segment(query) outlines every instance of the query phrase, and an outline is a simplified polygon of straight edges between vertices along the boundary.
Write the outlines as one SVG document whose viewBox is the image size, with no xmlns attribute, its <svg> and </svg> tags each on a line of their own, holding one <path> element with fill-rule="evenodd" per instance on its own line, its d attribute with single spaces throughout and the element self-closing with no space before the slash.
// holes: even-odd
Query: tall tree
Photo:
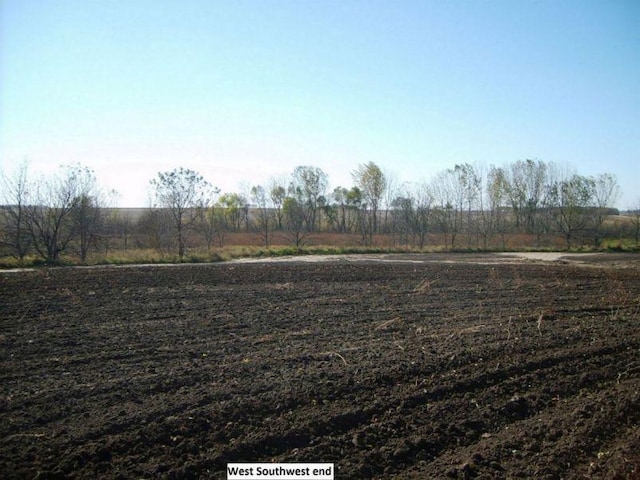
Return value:
<svg viewBox="0 0 640 480">
<path fill-rule="evenodd" d="M 181 260 L 186 252 L 186 232 L 201 215 L 200 211 L 208 205 L 212 186 L 198 173 L 192 170 L 181 167 L 168 172 L 159 172 L 157 178 L 151 180 L 151 185 L 155 192 L 155 206 L 165 208 L 169 212 L 176 235 L 178 247 L 178 254 Z"/>
<path fill-rule="evenodd" d="M 634 205 L 629 209 L 629 213 L 631 218 L 631 223 L 633 230 L 633 235 L 635 239 L 635 243 L 636 247 L 640 245 L 640 196 L 635 201 Z"/>
<path fill-rule="evenodd" d="M 592 220 L 593 224 L 594 244 L 596 247 L 600 247 L 602 229 L 606 216 L 610 213 L 610 209 L 614 206 L 619 194 L 619 188 L 615 175 L 605 173 L 599 175 L 593 179 L 593 192 L 594 212 Z"/>
<path fill-rule="evenodd" d="M 434 213 L 440 225 L 445 241 L 445 248 L 455 248 L 455 243 L 461 228 L 463 217 L 462 213 L 465 207 L 466 189 L 464 181 L 464 168 L 457 164 L 454 169 L 448 169 L 438 174 L 431 182 L 430 188 L 433 193 L 434 205 L 435 206 Z"/>
<path fill-rule="evenodd" d="M 77 243 L 80 255 L 81 261 L 85 263 L 90 248 L 95 247 L 99 238 L 104 231 L 105 223 L 105 219 L 106 195 L 99 188 L 95 174 L 90 168 L 76 165 L 71 167 L 74 171 L 77 183 L 77 194 L 76 205 L 73 215 L 77 239 Z"/>
<path fill-rule="evenodd" d="M 528 159 L 524 161 L 518 161 L 510 165 L 507 171 L 508 189 L 508 193 L 513 211 L 517 230 L 528 233 L 536 233 L 536 220 L 538 211 L 543 202 L 543 195 L 548 182 L 548 166 L 542 161 Z"/>
<path fill-rule="evenodd" d="M 384 210 L 384 220 L 382 224 L 377 227 L 386 233 L 389 222 L 390 208 L 394 200 L 398 195 L 398 181 L 396 176 L 393 172 L 386 170 L 383 172 L 385 179 L 385 191 L 382 199 L 384 203 L 381 203 L 380 208 Z"/>
<path fill-rule="evenodd" d="M 578 233 L 583 231 L 588 223 L 594 195 L 594 180 L 588 177 L 574 174 L 568 178 L 559 180 L 551 185 L 551 198 L 555 213 L 556 224 L 560 232 L 564 235 L 567 246 L 567 250 L 571 248 L 573 240 L 577 237 Z"/>
<path fill-rule="evenodd" d="M 225 193 L 220 196 L 216 205 L 219 212 L 223 215 L 224 219 L 223 224 L 227 230 L 231 230 L 235 232 L 240 232 L 244 224 L 248 229 L 249 216 L 248 218 L 249 208 L 249 203 L 245 196 L 239 193 L 233 192 L 229 193 Z"/>
<path fill-rule="evenodd" d="M 208 206 L 210 207 L 203 208 L 200 213 L 200 217 L 198 223 L 198 229 L 202 235 L 206 245 L 207 251 L 211 250 L 214 238 L 220 233 L 220 227 L 218 219 L 218 213 L 215 206 Z M 222 232 L 222 238 L 224 238 L 224 234 Z M 223 247 L 223 242 L 219 245 Z"/>
<path fill-rule="evenodd" d="M 204 240 L 208 251 L 210 251 L 213 243 L 214 237 L 218 236 L 221 241 L 220 247 L 223 245 L 224 233 L 221 232 L 219 217 L 221 216 L 216 207 L 216 197 L 220 192 L 218 188 L 212 187 L 209 191 L 210 197 L 206 205 L 203 205 L 199 212 L 196 228 Z M 220 233 L 223 236 L 220 239 Z"/>
<path fill-rule="evenodd" d="M 138 239 L 144 245 L 153 248 L 163 256 L 168 253 L 175 250 L 176 239 L 173 230 L 173 219 L 168 209 L 151 207 L 144 212 L 137 221 L 136 230 L 140 235 Z"/>
<path fill-rule="evenodd" d="M 391 204 L 392 208 L 393 232 L 398 238 L 401 245 L 407 245 L 412 242 L 414 210 L 414 199 L 410 196 L 405 194 L 397 197 Z"/>
<path fill-rule="evenodd" d="M 352 176 L 355 183 L 359 188 L 363 194 L 364 200 L 370 213 L 369 219 L 371 223 L 370 230 L 372 234 L 378 233 L 378 213 L 382 197 L 385 193 L 387 186 L 387 180 L 385 175 L 379 167 L 373 161 L 366 164 L 360 164 L 356 170 L 352 172 Z"/>
<path fill-rule="evenodd" d="M 487 248 L 490 237 L 495 233 L 500 235 L 502 249 L 506 249 L 506 240 L 508 217 L 506 212 L 508 199 L 508 183 L 504 169 L 493 166 L 489 170 L 487 177 L 486 198 L 487 209 L 482 211 L 482 232 L 485 249 Z"/>
<path fill-rule="evenodd" d="M 468 246 L 470 249 L 474 230 L 474 212 L 481 209 L 482 191 L 482 179 L 477 168 L 470 164 L 466 163 L 460 165 L 456 165 L 454 171 L 457 177 L 458 188 L 463 196 L 466 209 L 466 215 L 465 215 Z"/>
<path fill-rule="evenodd" d="M 285 187 L 286 183 L 281 183 L 275 179 L 271 181 L 269 192 L 269 197 L 273 206 L 278 230 L 283 230 L 283 211 L 282 211 L 287 194 L 287 191 Z"/>
<path fill-rule="evenodd" d="M 131 213 L 128 209 L 123 209 L 113 208 L 107 210 L 105 221 L 105 225 L 107 232 L 107 239 L 105 240 L 105 250 L 108 250 L 110 241 L 119 238 L 122 242 L 122 247 L 124 251 L 127 251 L 129 247 L 129 243 L 134 232 L 134 223 Z"/>
<path fill-rule="evenodd" d="M 288 196 L 284 202 L 283 209 L 285 220 L 286 228 L 295 246 L 298 248 L 302 247 L 305 243 L 308 235 L 307 219 L 308 215 L 307 208 L 294 197 Z"/>
<path fill-rule="evenodd" d="M 265 247 L 269 247 L 275 224 L 275 218 L 274 211 L 269 203 L 269 198 L 264 187 L 259 185 L 251 187 L 251 198 L 256 210 L 256 224 L 261 234 Z"/>
<path fill-rule="evenodd" d="M 362 193 L 358 187 L 355 186 L 350 189 L 343 187 L 336 187 L 331 194 L 332 203 L 331 207 L 334 214 L 334 222 L 339 233 L 352 233 L 357 224 L 362 202 Z"/>
<path fill-rule="evenodd" d="M 316 230 L 319 210 L 322 205 L 326 202 L 325 193 L 328 186 L 328 176 L 323 170 L 317 167 L 309 166 L 298 166 L 294 170 L 290 187 L 289 188 L 289 196 L 295 199 L 297 204 L 296 210 L 302 207 L 304 215 L 304 222 L 308 231 L 312 232 Z"/>
<path fill-rule="evenodd" d="M 30 198 L 30 202 L 26 210 L 27 225 L 36 251 L 47 264 L 58 264 L 60 260 L 60 255 L 66 250 L 77 231 L 75 217 L 82 191 L 82 168 L 65 166 L 60 173 L 36 181 L 32 190 L 33 194 Z"/>
<path fill-rule="evenodd" d="M 0 238 L 0 245 L 4 246 L 21 264 L 32 247 L 32 238 L 29 232 L 27 217 L 29 197 L 28 170 L 28 165 L 25 161 L 18 168 L 11 177 L 3 175 L 0 191 L 1 198 L 0 217 L 0 224 L 3 228 Z"/>
<path fill-rule="evenodd" d="M 426 245 L 427 235 L 431 226 L 430 224 L 431 218 L 433 197 L 428 184 L 423 183 L 416 185 L 406 185 L 403 194 L 396 198 L 392 205 L 394 207 L 392 211 L 395 227 L 395 231 L 400 234 L 400 238 L 403 243 L 411 242 L 411 244 L 421 249 Z"/>
</svg>

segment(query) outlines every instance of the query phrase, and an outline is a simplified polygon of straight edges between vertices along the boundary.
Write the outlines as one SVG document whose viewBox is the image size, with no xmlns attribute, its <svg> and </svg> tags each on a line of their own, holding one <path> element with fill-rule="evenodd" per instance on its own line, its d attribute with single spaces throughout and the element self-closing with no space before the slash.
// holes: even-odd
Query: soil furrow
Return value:
<svg viewBox="0 0 640 480">
<path fill-rule="evenodd" d="M 480 258 L 472 255 L 401 256 L 402 262 L 338 261 L 331 263 L 288 262 L 41 270 L 0 275 L 0 416 L 0 468 L 3 478 L 224 478 L 227 461 L 334 462 L 338 479 L 393 478 L 630 478 L 640 473 L 640 396 L 640 272 L 637 268 L 613 269 L 601 260 L 590 268 L 551 263 L 520 263 L 492 255 L 482 256 L 482 264 L 463 262 Z"/>
</svg>

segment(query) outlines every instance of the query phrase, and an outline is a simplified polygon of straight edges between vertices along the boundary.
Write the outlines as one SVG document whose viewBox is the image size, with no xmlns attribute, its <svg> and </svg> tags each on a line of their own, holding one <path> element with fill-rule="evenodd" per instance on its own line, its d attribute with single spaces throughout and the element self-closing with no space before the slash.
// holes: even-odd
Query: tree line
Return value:
<svg viewBox="0 0 640 480">
<path fill-rule="evenodd" d="M 344 234 L 359 244 L 371 247 L 381 236 L 390 244 L 420 249 L 436 244 L 448 249 L 473 248 L 506 250 L 509 238 L 519 234 L 530 247 L 542 247 L 560 238 L 567 248 L 588 245 L 600 247 L 604 237 L 633 237 L 637 246 L 640 229 L 640 207 L 632 209 L 629 222 L 606 221 L 619 212 L 612 208 L 620 194 L 615 175 L 605 173 L 595 176 L 584 176 L 568 168 L 537 160 L 521 160 L 501 167 L 460 164 L 440 172 L 428 181 L 398 185 L 393 176 L 372 162 L 358 165 L 352 172 L 353 186 L 329 188 L 329 176 L 316 166 L 299 166 L 288 176 L 255 186 L 244 192 L 221 192 L 198 172 L 182 167 L 159 173 L 149 183 L 153 196 L 150 207 L 135 219 L 128 218 L 122 209 L 113 208 L 115 194 L 101 189 L 93 171 L 81 165 L 63 166 L 58 174 L 47 177 L 30 175 L 26 163 L 11 175 L 2 175 L 2 207 L 0 211 L 0 244 L 3 255 L 10 255 L 21 261 L 33 253 L 46 263 L 57 264 L 64 253 L 72 253 L 85 263 L 90 252 L 100 250 L 106 254 L 113 248 L 153 248 L 161 252 L 173 252 L 182 260 L 191 248 L 208 249 L 224 246 L 230 233 L 251 233 L 258 236 L 265 247 L 272 245 L 275 234 L 299 249 L 321 233 Z"/>
</svg>

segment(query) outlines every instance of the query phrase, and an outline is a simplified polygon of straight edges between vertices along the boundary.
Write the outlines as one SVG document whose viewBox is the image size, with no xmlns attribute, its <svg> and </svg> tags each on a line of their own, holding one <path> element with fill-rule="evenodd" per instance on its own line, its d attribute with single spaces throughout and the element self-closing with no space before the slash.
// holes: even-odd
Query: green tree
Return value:
<svg viewBox="0 0 640 480">
<path fill-rule="evenodd" d="M 500 235 L 502 249 L 506 249 L 506 236 L 508 228 L 508 217 L 507 213 L 508 197 L 508 188 L 509 188 L 504 169 L 493 166 L 489 169 L 487 177 L 486 198 L 486 209 L 482 209 L 481 226 L 484 247 L 487 248 L 490 239 L 493 234 Z"/>
<path fill-rule="evenodd" d="M 221 211 L 224 216 L 224 224 L 226 229 L 238 232 L 242 229 L 243 223 L 246 227 L 248 224 L 248 215 L 249 207 L 247 199 L 241 194 L 233 192 L 234 193 L 225 193 L 220 196 L 217 203 L 217 206 Z"/>
<path fill-rule="evenodd" d="M 576 174 L 574 174 L 566 180 L 560 180 L 551 185 L 551 190 L 550 194 L 555 212 L 556 225 L 565 238 L 567 249 L 571 248 L 573 240 L 577 237 L 578 233 L 583 231 L 588 223 L 594 195 L 595 183 L 593 179 Z"/>
<path fill-rule="evenodd" d="M 464 216 L 466 223 L 467 245 L 470 249 L 472 245 L 472 239 L 474 231 L 474 226 L 478 223 L 474 221 L 474 212 L 481 209 L 482 195 L 482 180 L 479 171 L 472 164 L 464 163 L 466 164 L 456 165 L 454 171 L 457 172 L 457 180 L 464 199 L 464 203 L 466 207 L 466 215 Z"/>
<path fill-rule="evenodd" d="M 510 165 L 506 172 L 508 187 L 507 192 L 514 215 L 516 230 L 528 233 L 536 233 L 540 230 L 536 225 L 537 214 L 543 203 L 545 190 L 548 183 L 549 167 L 542 161 L 528 159 L 524 161 L 518 161 Z"/>
<path fill-rule="evenodd" d="M 282 231 L 283 227 L 283 210 L 284 202 L 287 196 L 287 191 L 285 187 L 274 180 L 271 184 L 269 192 L 269 196 L 274 209 L 276 219 L 277 229 Z"/>
<path fill-rule="evenodd" d="M 303 217 L 306 227 L 309 232 L 315 231 L 318 218 L 318 211 L 325 201 L 325 194 L 328 184 L 328 175 L 318 167 L 308 166 L 298 166 L 294 170 L 290 187 L 289 188 L 289 196 L 296 199 L 296 206 L 295 210 L 302 209 L 300 213 L 304 213 Z"/>
<path fill-rule="evenodd" d="M 364 201 L 370 213 L 369 217 L 371 234 L 378 234 L 378 212 L 381 200 L 387 188 L 387 181 L 386 177 L 380 168 L 373 162 L 359 165 L 357 169 L 351 174 L 355 183 L 359 188 L 362 193 Z"/>
<path fill-rule="evenodd" d="M 350 189 L 343 187 L 336 187 L 331 194 L 332 203 L 331 206 L 333 221 L 338 232 L 343 233 L 352 233 L 358 224 L 361 212 L 360 211 L 362 203 L 362 193 L 358 187 L 355 186 Z"/>
</svg>

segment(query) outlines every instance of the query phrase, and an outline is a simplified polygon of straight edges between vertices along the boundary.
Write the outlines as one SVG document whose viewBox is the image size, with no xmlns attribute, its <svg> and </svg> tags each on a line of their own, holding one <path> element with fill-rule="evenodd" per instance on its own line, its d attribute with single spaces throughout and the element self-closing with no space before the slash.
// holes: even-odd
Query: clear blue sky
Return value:
<svg viewBox="0 0 640 480">
<path fill-rule="evenodd" d="M 159 172 L 181 166 L 196 170 L 225 191 L 240 191 L 240 183 L 265 185 L 271 176 L 290 174 L 296 165 L 316 165 L 328 173 L 332 186 L 352 186 L 350 171 L 370 160 L 396 175 L 398 182 L 431 178 L 437 172 L 463 162 L 501 165 L 528 158 L 573 165 L 580 174 L 593 175 L 604 172 L 616 174 L 624 195 L 618 203 L 623 209 L 640 198 L 640 2 L 633 0 L 508 0 L 446 1 L 256 0 L 250 1 L 178 0 L 0 0 L 0 169 L 10 171 L 27 157 L 33 171 L 50 171 L 59 165 L 79 162 L 94 169 L 101 185 L 121 191 L 121 206 L 147 206 L 147 183 Z"/>
</svg>

